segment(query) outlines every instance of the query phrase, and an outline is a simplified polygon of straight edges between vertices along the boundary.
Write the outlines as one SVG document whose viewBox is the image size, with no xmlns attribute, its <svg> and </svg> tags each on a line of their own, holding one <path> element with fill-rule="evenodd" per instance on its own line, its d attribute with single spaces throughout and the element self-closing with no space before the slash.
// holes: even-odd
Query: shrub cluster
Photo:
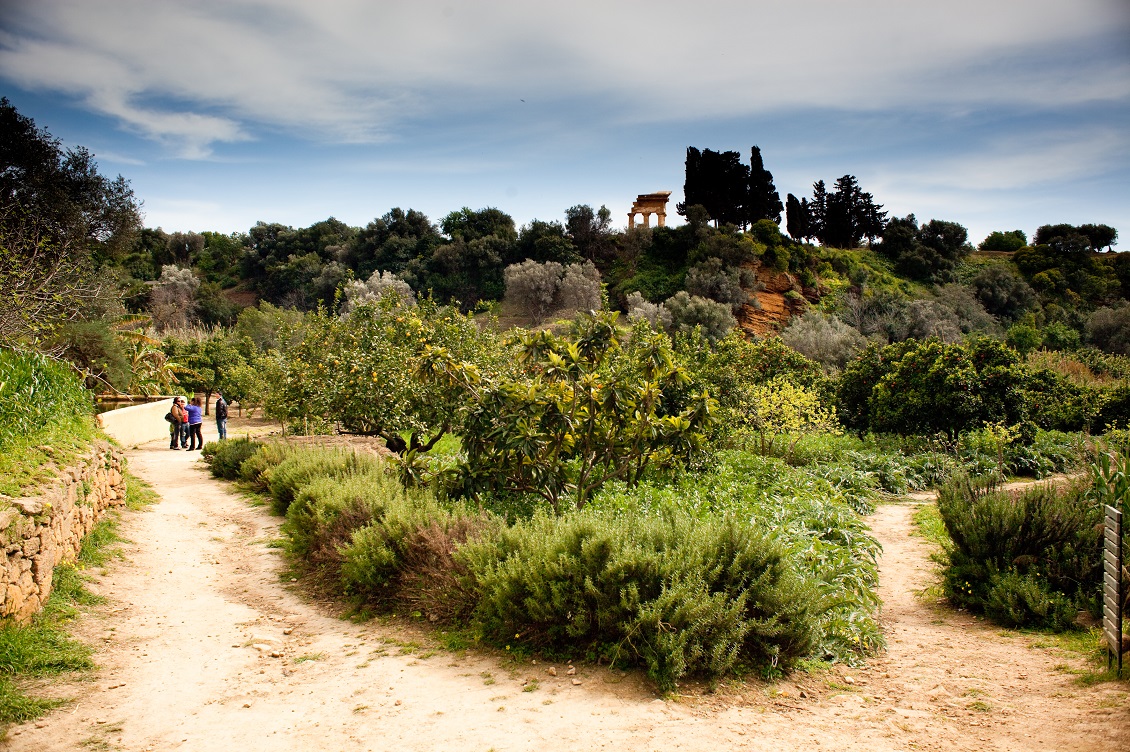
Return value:
<svg viewBox="0 0 1130 752">
<path fill-rule="evenodd" d="M 264 445 L 260 442 L 252 441 L 248 438 L 234 439 L 208 443 L 203 447 L 202 454 L 207 462 L 214 477 L 230 480 L 237 480 L 241 478 L 241 469 L 243 462 L 251 457 Z"/>
<path fill-rule="evenodd" d="M 496 642 L 518 638 L 537 649 L 579 651 L 593 658 L 642 664 L 661 689 L 670 690 L 686 673 L 720 677 L 740 662 L 763 668 L 785 668 L 810 652 L 817 640 L 813 611 L 818 596 L 812 583 L 793 572 L 787 550 L 750 526 L 718 518 L 700 520 L 669 507 L 667 515 L 577 513 L 561 519 L 542 514 L 505 530 L 497 538 L 470 546 L 463 550 L 481 592 L 475 614 L 483 633 Z"/>
<path fill-rule="evenodd" d="M 1027 626 L 1065 629 L 1071 625 L 1078 609 L 1085 608 L 1096 612 L 1101 573 L 1099 512 L 1085 484 L 1077 483 L 1061 489 L 1047 483 L 1016 493 L 1006 491 L 991 480 L 972 480 L 966 477 L 953 480 L 940 491 L 938 509 L 952 543 L 947 551 L 942 581 L 947 597 L 956 605 L 983 614 L 1006 626 Z"/>
<path fill-rule="evenodd" d="M 733 460 L 692 493 L 709 504 L 685 505 L 679 501 L 692 488 L 647 486 L 631 493 L 620 483 L 586 509 L 555 517 L 543 512 L 509 525 L 494 513 L 438 500 L 428 490 L 407 490 L 377 460 L 336 449 L 298 449 L 269 443 L 241 462 L 240 476 L 271 496 L 275 510 L 285 511 L 288 548 L 341 590 L 379 608 L 408 608 L 433 622 L 467 626 L 492 643 L 644 666 L 661 689 L 672 689 L 684 675 L 720 676 L 741 665 L 772 674 L 811 654 L 849 659 L 882 644 L 874 620 L 877 546 L 856 515 L 829 484 L 772 460 Z M 210 461 L 233 465 L 237 449 L 210 452 Z"/>
</svg>

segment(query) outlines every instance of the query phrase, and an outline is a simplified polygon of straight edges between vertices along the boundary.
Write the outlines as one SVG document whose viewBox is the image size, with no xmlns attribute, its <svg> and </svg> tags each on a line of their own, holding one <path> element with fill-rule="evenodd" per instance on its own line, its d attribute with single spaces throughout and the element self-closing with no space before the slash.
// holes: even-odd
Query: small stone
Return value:
<svg viewBox="0 0 1130 752">
<path fill-rule="evenodd" d="M 278 658 L 282 657 L 282 653 L 276 650 L 277 651 L 271 651 L 270 656 L 270 657 L 274 658 Z"/>
<path fill-rule="evenodd" d="M 576 678 L 572 678 L 572 684 L 575 685 L 581 685 L 582 681 Z"/>
<path fill-rule="evenodd" d="M 852 685 L 856 683 L 853 677 L 849 676 L 844 676 L 843 678 L 846 684 Z"/>
<path fill-rule="evenodd" d="M 287 628 L 283 630 L 283 634 L 285 635 L 289 635 L 293 633 L 294 629 L 292 628 Z"/>
<path fill-rule="evenodd" d="M 547 673 L 551 676 L 557 676 L 557 671 L 555 667 L 552 666 L 547 669 Z"/>
<path fill-rule="evenodd" d="M 570 666 L 567 671 L 566 674 L 571 676 L 576 674 L 576 670 L 575 667 Z"/>
<path fill-rule="evenodd" d="M 249 708 L 251 707 L 250 703 L 244 703 L 243 706 L 243 708 Z"/>
<path fill-rule="evenodd" d="M 398 699 L 398 700 L 395 701 L 394 705 L 396 706 L 400 706 L 402 703 L 402 701 Z"/>
</svg>

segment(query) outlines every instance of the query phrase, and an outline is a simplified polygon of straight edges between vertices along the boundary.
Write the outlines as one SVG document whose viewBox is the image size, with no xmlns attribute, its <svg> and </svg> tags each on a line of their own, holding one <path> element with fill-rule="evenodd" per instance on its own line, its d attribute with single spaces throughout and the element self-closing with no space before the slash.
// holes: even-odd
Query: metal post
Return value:
<svg viewBox="0 0 1130 752">
<path fill-rule="evenodd" d="M 1108 669 L 1117 662 L 1118 675 L 1121 676 L 1123 665 L 1122 642 L 1122 605 L 1124 598 L 1122 572 L 1123 563 L 1122 536 L 1122 512 L 1111 505 L 1104 505 L 1103 550 L 1104 577 L 1103 582 L 1103 632 L 1108 648 Z"/>
</svg>

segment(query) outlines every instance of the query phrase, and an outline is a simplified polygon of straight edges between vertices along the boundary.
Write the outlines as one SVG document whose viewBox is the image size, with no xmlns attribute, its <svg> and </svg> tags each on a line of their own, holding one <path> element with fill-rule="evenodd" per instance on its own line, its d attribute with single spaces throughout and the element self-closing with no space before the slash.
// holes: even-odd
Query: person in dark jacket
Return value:
<svg viewBox="0 0 1130 752">
<path fill-rule="evenodd" d="M 174 397 L 172 406 L 170 410 L 170 414 L 172 418 L 170 422 L 170 449 L 179 450 L 182 439 L 182 428 L 186 416 L 183 409 L 181 397 Z"/>
<path fill-rule="evenodd" d="M 217 392 L 217 398 L 215 404 L 215 416 L 217 429 L 219 440 L 226 440 L 228 412 L 228 404 L 225 400 L 221 392 Z"/>
<path fill-rule="evenodd" d="M 189 442 L 188 451 L 202 450 L 203 442 L 201 429 L 202 427 L 202 401 L 200 397 L 193 397 L 190 403 L 185 409 L 188 416 L 188 430 Z"/>
</svg>

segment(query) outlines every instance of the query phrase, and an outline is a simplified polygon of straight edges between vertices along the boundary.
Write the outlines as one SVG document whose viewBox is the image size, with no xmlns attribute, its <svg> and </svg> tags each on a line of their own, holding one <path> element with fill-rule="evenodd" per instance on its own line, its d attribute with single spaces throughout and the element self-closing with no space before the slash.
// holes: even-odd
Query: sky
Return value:
<svg viewBox="0 0 1130 752">
<path fill-rule="evenodd" d="M 624 227 L 631 202 L 639 193 L 672 190 L 671 224 L 682 193 L 687 146 L 748 154 L 756 144 L 782 196 L 811 196 L 813 182 L 852 174 L 891 215 L 957 221 L 976 244 L 991 231 L 1021 229 L 1031 236 L 1042 223 L 1105 223 L 1118 229 L 1123 249 L 1130 249 L 1130 0 L 773 0 L 670 2 L 344 0 L 0 0 L 0 95 L 68 146 L 87 146 L 107 176 L 124 175 L 142 202 L 146 226 L 175 231 L 245 232 L 259 220 L 303 227 L 331 216 L 360 227 L 396 207 L 418 209 L 437 222 L 451 210 L 498 207 L 518 222 L 559 220 L 577 203 L 610 208 L 615 226 Z"/>
</svg>

